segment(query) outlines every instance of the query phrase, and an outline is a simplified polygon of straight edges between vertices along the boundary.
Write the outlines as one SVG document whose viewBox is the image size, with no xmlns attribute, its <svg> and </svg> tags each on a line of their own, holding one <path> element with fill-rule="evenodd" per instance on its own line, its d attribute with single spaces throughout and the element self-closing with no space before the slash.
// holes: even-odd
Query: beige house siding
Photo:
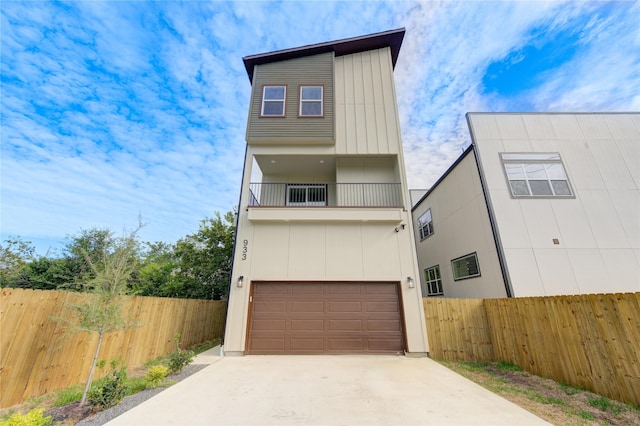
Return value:
<svg viewBox="0 0 640 426">
<path fill-rule="evenodd" d="M 413 212 L 414 227 L 416 231 L 416 244 L 421 283 L 425 284 L 425 269 L 438 265 L 440 269 L 445 297 L 493 298 L 506 297 L 506 293 L 495 244 L 493 239 L 486 205 L 473 152 L 469 152 L 433 190 L 429 195 Z M 477 277 L 454 281 L 451 260 L 476 252 L 481 275 Z M 417 220 L 427 209 L 431 209 L 434 233 L 421 241 Z"/>
<path fill-rule="evenodd" d="M 308 142 L 333 144 L 335 139 L 334 130 L 334 104 L 333 53 L 326 53 L 307 57 L 260 65 L 255 68 L 246 138 L 249 144 L 270 143 L 291 143 Z M 323 86 L 324 96 L 324 117 L 299 117 L 299 93 L 301 85 L 316 85 Z M 261 112 L 262 92 L 264 85 L 286 85 L 285 117 L 260 117 Z"/>
<path fill-rule="evenodd" d="M 514 291 L 516 297 L 587 293 L 640 292 L 640 143 L 640 113 L 587 114 L 472 114 L 469 118 L 489 194 Z M 499 156 L 501 152 L 556 152 L 560 155 L 576 198 L 567 199 L 512 199 Z"/>
<path fill-rule="evenodd" d="M 335 58 L 336 112 L 336 153 L 341 154 L 397 154 L 400 149 L 400 135 L 390 50 L 389 47 Z"/>
</svg>

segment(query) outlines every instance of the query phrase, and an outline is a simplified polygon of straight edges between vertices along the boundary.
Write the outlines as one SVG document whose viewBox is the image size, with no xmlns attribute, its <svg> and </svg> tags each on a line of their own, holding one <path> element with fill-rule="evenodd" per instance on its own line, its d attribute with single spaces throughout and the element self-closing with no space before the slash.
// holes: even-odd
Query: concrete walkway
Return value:
<svg viewBox="0 0 640 426">
<path fill-rule="evenodd" d="M 125 425 L 395 425 L 546 425 L 545 421 L 427 358 L 408 358 L 400 356 L 267 356 L 219 357 L 219 347 L 198 356 L 193 362 L 212 364 L 109 422 L 108 426 Z"/>
</svg>

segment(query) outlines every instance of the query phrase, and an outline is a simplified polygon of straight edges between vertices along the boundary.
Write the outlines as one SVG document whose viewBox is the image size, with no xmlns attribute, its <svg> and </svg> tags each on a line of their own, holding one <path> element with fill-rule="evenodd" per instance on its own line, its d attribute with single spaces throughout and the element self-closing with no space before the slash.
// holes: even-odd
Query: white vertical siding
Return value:
<svg viewBox="0 0 640 426">
<path fill-rule="evenodd" d="M 388 48 L 342 56 L 335 58 L 336 110 L 336 153 L 341 154 L 381 154 L 398 153 L 400 149 L 399 128 L 390 52 Z"/>
</svg>

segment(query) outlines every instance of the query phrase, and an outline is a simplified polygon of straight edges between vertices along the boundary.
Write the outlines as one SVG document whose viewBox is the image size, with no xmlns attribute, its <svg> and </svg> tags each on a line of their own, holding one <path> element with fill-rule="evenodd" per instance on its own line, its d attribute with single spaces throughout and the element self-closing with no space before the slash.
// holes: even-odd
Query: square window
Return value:
<svg viewBox="0 0 640 426">
<path fill-rule="evenodd" d="M 285 108 L 286 86 L 263 86 L 263 92 L 261 114 L 263 116 L 285 116 Z"/>
<path fill-rule="evenodd" d="M 299 112 L 300 116 L 311 117 L 319 117 L 323 116 L 323 86 L 300 86 L 300 108 Z"/>
<path fill-rule="evenodd" d="M 480 273 L 478 261 L 476 252 L 474 252 L 451 261 L 453 273 L 454 281 L 470 278 L 477 277 L 481 275 Z"/>
</svg>

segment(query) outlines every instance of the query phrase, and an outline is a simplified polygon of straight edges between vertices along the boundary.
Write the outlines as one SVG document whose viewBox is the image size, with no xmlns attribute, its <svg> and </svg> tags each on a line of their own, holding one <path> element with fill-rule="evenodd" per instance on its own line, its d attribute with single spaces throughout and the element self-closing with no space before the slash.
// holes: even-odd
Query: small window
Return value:
<svg viewBox="0 0 640 426">
<path fill-rule="evenodd" d="M 287 187 L 287 206 L 326 206 L 326 184 L 289 184 Z"/>
<path fill-rule="evenodd" d="M 285 116 L 285 108 L 286 86 L 264 86 L 263 91 L 261 115 L 264 116 Z"/>
<path fill-rule="evenodd" d="M 555 153 L 546 154 L 536 153 L 517 154 L 513 153 L 502 153 L 501 158 L 512 196 L 516 198 L 551 197 L 574 197 L 559 154 Z"/>
<path fill-rule="evenodd" d="M 433 234 L 434 231 L 433 226 L 432 217 L 430 209 L 429 209 L 418 218 L 418 226 L 421 240 L 425 239 L 429 236 Z"/>
<path fill-rule="evenodd" d="M 422 294 L 430 297 L 443 295 L 443 288 L 439 265 L 437 265 L 432 267 L 425 269 L 425 281 L 422 288 Z"/>
<path fill-rule="evenodd" d="M 306 116 L 319 117 L 323 116 L 323 86 L 300 86 L 300 116 Z"/>
<path fill-rule="evenodd" d="M 477 256 L 475 252 L 450 261 L 452 264 L 453 276 L 455 281 L 459 280 L 481 276 Z"/>
</svg>

